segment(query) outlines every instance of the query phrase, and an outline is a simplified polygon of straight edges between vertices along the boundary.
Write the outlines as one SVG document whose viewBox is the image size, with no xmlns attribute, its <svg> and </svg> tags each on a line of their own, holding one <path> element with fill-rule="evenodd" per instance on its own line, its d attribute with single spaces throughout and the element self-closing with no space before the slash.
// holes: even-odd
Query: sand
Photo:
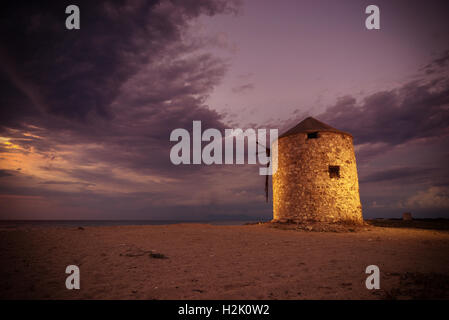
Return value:
<svg viewBox="0 0 449 320">
<path fill-rule="evenodd" d="M 371 227 L 355 232 L 313 232 L 293 230 L 282 230 L 265 225 L 227 226 L 216 226 L 204 224 L 180 224 L 161 226 L 124 226 L 75 228 L 71 227 L 17 227 L 0 229 L 0 298 L 5 299 L 382 299 L 449 298 L 449 233 L 444 231 Z M 65 267 L 72 264 L 79 266 L 81 273 L 81 290 L 67 290 L 65 286 Z M 379 266 L 381 273 L 380 290 L 368 290 L 365 286 L 365 267 L 373 264 Z"/>
</svg>

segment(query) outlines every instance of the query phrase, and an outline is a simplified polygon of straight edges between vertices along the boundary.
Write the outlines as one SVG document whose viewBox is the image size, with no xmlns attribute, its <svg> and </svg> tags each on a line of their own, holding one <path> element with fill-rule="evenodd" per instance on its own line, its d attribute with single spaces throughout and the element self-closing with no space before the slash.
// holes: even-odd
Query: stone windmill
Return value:
<svg viewBox="0 0 449 320">
<path fill-rule="evenodd" d="M 359 223 L 363 222 L 356 163 L 353 145 L 353 137 L 348 133 L 336 129 L 311 117 L 310 116 L 280 136 L 277 145 L 277 152 L 273 152 L 273 164 L 277 163 L 277 170 L 273 177 L 273 221 L 316 222 L 344 222 Z M 275 143 L 272 148 L 276 148 Z"/>
</svg>

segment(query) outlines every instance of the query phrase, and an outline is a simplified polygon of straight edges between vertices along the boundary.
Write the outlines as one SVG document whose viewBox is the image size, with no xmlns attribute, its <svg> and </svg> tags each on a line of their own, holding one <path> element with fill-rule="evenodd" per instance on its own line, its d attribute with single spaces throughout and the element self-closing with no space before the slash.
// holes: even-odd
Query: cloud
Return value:
<svg viewBox="0 0 449 320">
<path fill-rule="evenodd" d="M 440 78 L 429 81 L 416 81 L 408 83 L 396 89 L 377 92 L 366 97 L 361 101 L 357 101 L 353 96 L 345 96 L 338 99 L 337 103 L 317 117 L 323 121 L 340 129 L 352 133 L 356 144 L 373 143 L 383 143 L 389 146 L 397 145 L 418 139 L 438 137 L 449 134 L 449 78 Z"/>
<path fill-rule="evenodd" d="M 26 199 L 31 207 L 33 199 L 48 200 L 41 212 L 47 218 L 55 214 L 73 214 L 79 207 L 80 215 L 89 214 L 139 218 L 160 217 L 168 213 L 172 216 L 205 213 L 213 208 L 219 214 L 221 209 L 213 206 L 225 207 L 232 213 L 240 212 L 237 203 L 244 204 L 250 213 L 263 212 L 263 185 L 252 192 L 248 191 L 260 177 L 256 168 L 242 168 L 239 175 L 230 174 L 230 169 L 225 167 L 189 166 L 175 166 L 170 162 L 169 153 L 173 143 L 169 141 L 170 132 L 177 128 L 191 129 L 193 120 L 201 120 L 203 128 L 225 129 L 222 116 L 205 104 L 206 98 L 220 82 L 227 70 L 226 62 L 206 52 L 203 45 L 211 46 L 208 41 L 190 42 L 189 22 L 202 14 L 233 13 L 236 1 L 171 1 L 153 2 L 128 1 L 124 2 L 79 3 L 82 15 L 81 33 L 75 34 L 59 29 L 56 16 L 58 9 L 41 10 L 37 7 L 25 8 L 31 16 L 50 11 L 45 18 L 51 26 L 42 26 L 44 17 L 24 21 L 18 34 L 26 35 L 22 42 L 16 39 L 5 47 L 0 58 L 0 76 L 8 91 L 4 96 L 0 131 L 6 142 L 0 145 L 5 178 L 0 186 L 0 194 L 8 195 L 10 199 Z M 5 174 L 19 161 L 23 172 L 13 179 Z M 2 212 L 9 216 L 18 210 L 13 203 Z M 10 18 L 23 16 L 9 8 Z M 12 39 L 11 30 L 2 32 Z M 106 29 L 107 23 L 111 23 L 111 29 Z"/>
<path fill-rule="evenodd" d="M 95 186 L 95 184 L 85 183 L 73 181 L 43 181 L 45 182 L 41 182 L 41 184 L 52 185 L 73 185 L 90 186 Z"/>
<path fill-rule="evenodd" d="M 7 170 L 1 170 L 0 168 L 0 178 L 4 177 L 13 176 L 13 174 L 9 172 L 11 171 Z"/>
<path fill-rule="evenodd" d="M 247 84 L 246 84 L 235 87 L 232 88 L 232 92 L 235 93 L 244 93 L 250 91 L 254 89 L 254 85 L 250 83 L 249 83 Z"/>
<path fill-rule="evenodd" d="M 140 70 L 143 65 L 160 63 L 159 59 L 165 57 L 175 49 L 184 50 L 181 40 L 190 20 L 202 14 L 212 15 L 233 10 L 233 2 L 219 1 L 136 1 L 119 2 L 99 1 L 81 1 L 77 2 L 82 14 L 82 25 L 80 30 L 69 31 L 64 28 L 65 8 L 69 1 L 48 2 L 32 4 L 19 1 L 15 6 L 8 6 L 2 10 L 2 19 L 5 23 L 0 31 L 2 46 L 0 65 L 3 75 L 0 80 L 9 90 L 2 95 L 2 104 L 16 102 L 17 106 L 2 110 L 1 124 L 18 126 L 21 120 L 28 117 L 27 122 L 39 116 L 44 117 L 50 115 L 59 116 L 72 120 L 85 121 L 89 118 L 99 118 L 112 119 L 114 115 L 109 107 L 120 93 L 120 89 L 124 82 Z"/>
<path fill-rule="evenodd" d="M 393 181 L 400 181 L 400 183 L 406 183 L 407 181 L 416 183 L 424 181 L 430 181 L 435 173 L 439 172 L 438 168 L 418 167 L 402 167 L 400 168 L 393 168 L 375 172 L 360 178 L 360 183 L 376 183 L 380 182 Z"/>
<path fill-rule="evenodd" d="M 405 206 L 410 208 L 429 209 L 449 209 L 449 188 L 437 187 L 432 187 L 424 191 L 421 191 L 414 195 L 408 198 L 405 202 Z"/>
<path fill-rule="evenodd" d="M 31 151 L 82 165 L 107 162 L 111 166 L 133 168 L 147 173 L 154 172 L 170 174 L 173 169 L 168 157 L 170 145 L 169 134 L 174 128 L 190 128 L 193 120 L 201 120 L 204 127 L 224 128 L 220 115 L 204 104 L 206 97 L 221 80 L 226 70 L 226 64 L 221 60 L 201 51 L 202 47 L 194 47 L 184 41 L 187 36 L 189 21 L 203 14 L 213 15 L 235 11 L 237 1 L 171 1 L 79 2 L 79 6 L 83 15 L 81 31 L 70 32 L 59 26 L 61 12 L 64 19 L 64 3 L 27 6 L 13 6 L 2 12 L 8 19 L 7 26 L 0 31 L 5 41 L 0 62 L 3 71 L 1 79 L 7 89 L 2 96 L 2 116 L 0 122 L 0 129 L 23 153 Z M 28 21 L 26 16 L 37 17 Z"/>
<path fill-rule="evenodd" d="M 142 208 L 183 205 L 200 206 L 217 196 L 220 184 L 213 188 L 214 178 L 221 174 L 205 170 L 205 166 L 174 166 L 170 161 L 169 152 L 173 143 L 169 141 L 170 132 L 177 128 L 192 128 L 192 120 L 200 120 L 204 129 L 209 128 L 224 129 L 221 115 L 209 108 L 205 103 L 207 97 L 220 82 L 227 69 L 226 62 L 206 52 L 204 46 L 212 45 L 207 41 L 192 42 L 189 32 L 191 21 L 200 16 L 233 13 L 239 6 L 239 1 L 205 0 L 193 1 L 132 1 L 110 2 L 78 1 L 82 18 L 80 31 L 68 31 L 64 29 L 65 2 L 25 5 L 20 2 L 1 11 L 6 23 L 0 32 L 3 41 L 0 53 L 0 80 L 5 91 L 1 95 L 0 133 L 4 137 L 0 144 L 2 174 L 1 194 L 50 198 L 49 202 L 66 207 L 80 206 L 80 199 L 89 199 L 84 207 L 101 208 L 107 213 L 115 202 L 127 203 L 122 214 Z M 19 162 L 22 169 L 20 176 L 10 178 L 9 173 Z M 193 180 L 198 188 L 190 187 Z"/>
<path fill-rule="evenodd" d="M 442 51 L 435 59 L 428 64 L 424 66 L 421 70 L 425 71 L 425 73 L 429 75 L 437 73 L 440 73 L 447 70 L 449 66 L 449 50 Z"/>
</svg>

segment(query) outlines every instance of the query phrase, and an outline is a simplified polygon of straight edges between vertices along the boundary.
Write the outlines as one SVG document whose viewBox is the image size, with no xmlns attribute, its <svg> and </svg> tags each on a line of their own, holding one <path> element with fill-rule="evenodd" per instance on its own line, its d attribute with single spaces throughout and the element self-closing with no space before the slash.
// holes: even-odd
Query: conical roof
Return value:
<svg viewBox="0 0 449 320">
<path fill-rule="evenodd" d="M 288 130 L 279 137 L 280 138 L 287 136 L 294 135 L 299 133 L 320 132 L 331 132 L 343 134 L 348 135 L 352 137 L 352 135 L 348 133 L 341 131 L 330 126 L 312 117 L 308 117 L 295 126 Z"/>
</svg>

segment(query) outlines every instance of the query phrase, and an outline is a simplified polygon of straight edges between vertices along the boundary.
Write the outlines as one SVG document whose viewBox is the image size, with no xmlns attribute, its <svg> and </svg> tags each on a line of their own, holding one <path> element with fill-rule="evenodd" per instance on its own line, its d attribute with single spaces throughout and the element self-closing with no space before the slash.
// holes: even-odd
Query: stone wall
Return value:
<svg viewBox="0 0 449 320">
<path fill-rule="evenodd" d="M 297 222 L 317 221 L 322 222 L 348 222 L 359 223 L 363 222 L 359 192 L 358 177 L 352 137 L 346 134 L 329 132 L 319 132 L 317 139 L 307 139 L 307 133 L 301 133 L 280 138 L 277 144 L 273 144 L 273 148 L 278 148 L 278 157 L 273 151 L 273 160 L 278 166 L 277 172 L 273 176 L 273 220 L 281 222 L 291 220 Z M 340 177 L 330 177 L 329 166 L 339 166 Z"/>
</svg>

